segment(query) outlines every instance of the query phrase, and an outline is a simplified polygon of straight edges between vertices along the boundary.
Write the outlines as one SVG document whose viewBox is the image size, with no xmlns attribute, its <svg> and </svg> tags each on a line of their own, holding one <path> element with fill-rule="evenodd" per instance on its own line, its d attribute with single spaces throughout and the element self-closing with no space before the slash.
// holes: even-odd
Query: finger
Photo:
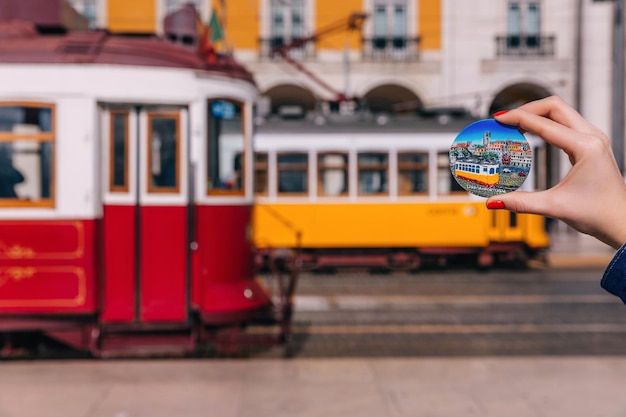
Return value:
<svg viewBox="0 0 626 417">
<path fill-rule="evenodd" d="M 498 122 L 515 126 L 524 131 L 532 133 L 539 136 L 547 142 L 554 145 L 575 157 L 575 150 L 579 149 L 584 143 L 588 136 L 567 126 L 545 117 L 526 110 L 520 107 L 497 117 Z"/>
<path fill-rule="evenodd" d="M 558 96 L 552 96 L 547 98 L 530 102 L 518 107 L 521 109 L 553 120 L 558 123 L 578 131 L 595 135 L 603 133 L 583 117 L 577 111 Z"/>
<path fill-rule="evenodd" d="M 490 197 L 486 203 L 488 209 L 505 209 L 517 213 L 538 214 L 554 218 L 553 213 L 554 205 L 550 204 L 551 194 L 548 189 L 544 191 L 532 192 L 517 191 Z"/>
</svg>

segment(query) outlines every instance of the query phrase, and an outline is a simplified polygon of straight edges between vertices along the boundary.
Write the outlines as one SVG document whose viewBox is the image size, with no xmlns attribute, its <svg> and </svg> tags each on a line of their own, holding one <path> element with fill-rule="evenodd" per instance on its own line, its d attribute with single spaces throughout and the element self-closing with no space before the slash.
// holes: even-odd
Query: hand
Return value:
<svg viewBox="0 0 626 417">
<path fill-rule="evenodd" d="M 487 201 L 487 208 L 505 208 L 513 212 L 538 214 L 561 220 L 579 231 L 593 236 L 616 249 L 620 248 L 626 241 L 626 185 L 615 160 L 608 137 L 602 132 L 591 124 L 561 99 L 554 96 L 528 103 L 514 110 L 498 113 L 495 117 L 497 121 L 537 135 L 565 152 L 573 166 L 566 176 L 556 185 L 548 190 L 529 193 L 518 191 L 491 197 Z"/>
</svg>

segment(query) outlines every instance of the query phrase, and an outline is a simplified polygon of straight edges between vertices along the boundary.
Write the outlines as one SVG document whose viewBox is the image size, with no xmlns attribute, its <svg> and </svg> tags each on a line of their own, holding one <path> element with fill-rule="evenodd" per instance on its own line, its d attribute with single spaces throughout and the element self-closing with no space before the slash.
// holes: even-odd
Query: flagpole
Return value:
<svg viewBox="0 0 626 417">
<path fill-rule="evenodd" d="M 222 33 L 224 45 L 226 52 L 230 55 L 232 55 L 232 45 L 230 45 L 230 40 L 227 34 L 227 13 L 226 0 L 219 0 L 221 11 L 222 12 L 220 18 L 221 22 L 220 23 L 222 29 Z"/>
</svg>

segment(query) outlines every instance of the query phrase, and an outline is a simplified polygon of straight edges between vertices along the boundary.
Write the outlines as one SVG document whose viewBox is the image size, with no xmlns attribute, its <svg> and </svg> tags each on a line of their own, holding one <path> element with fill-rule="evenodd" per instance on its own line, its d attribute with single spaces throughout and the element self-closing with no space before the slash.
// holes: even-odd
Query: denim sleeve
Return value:
<svg viewBox="0 0 626 417">
<path fill-rule="evenodd" d="M 601 280 L 601 285 L 605 290 L 618 297 L 626 304 L 626 244 L 624 244 L 617 252 L 606 269 Z"/>
</svg>

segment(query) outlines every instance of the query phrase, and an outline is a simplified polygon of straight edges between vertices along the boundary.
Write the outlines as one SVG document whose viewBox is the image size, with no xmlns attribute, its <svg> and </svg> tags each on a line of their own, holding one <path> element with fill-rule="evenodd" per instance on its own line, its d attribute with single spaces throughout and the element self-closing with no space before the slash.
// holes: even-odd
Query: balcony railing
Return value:
<svg viewBox="0 0 626 417">
<path fill-rule="evenodd" d="M 370 38 L 362 38 L 363 52 L 362 57 L 364 61 L 416 61 L 419 57 L 419 38 L 399 37 L 372 37 Z M 273 50 L 291 42 L 286 42 L 285 38 L 281 37 L 275 37 L 271 38 L 263 38 L 259 39 L 260 51 L 260 59 L 280 59 L 280 55 L 275 53 L 271 54 Z M 315 47 L 313 41 L 296 47 L 290 48 L 288 52 L 290 57 L 297 60 L 305 60 L 315 57 Z"/>
<path fill-rule="evenodd" d="M 413 61 L 419 59 L 419 37 L 412 38 L 406 37 L 372 37 L 370 38 L 362 38 L 363 50 L 363 59 L 373 61 L 397 61 L 401 60 L 406 61 Z"/>
<path fill-rule="evenodd" d="M 288 40 L 284 37 L 273 37 L 269 38 L 263 38 L 259 39 L 260 52 L 260 58 L 265 59 L 280 59 L 280 55 L 276 54 L 271 54 L 273 50 L 287 44 L 291 43 L 293 40 Z M 314 56 L 312 43 L 308 43 L 300 46 L 291 48 L 288 53 L 291 58 L 300 60 L 310 58 Z"/>
<path fill-rule="evenodd" d="M 526 35 L 522 34 L 518 35 L 496 36 L 496 52 L 497 56 L 555 56 L 555 46 L 556 40 L 555 36 Z"/>
</svg>

